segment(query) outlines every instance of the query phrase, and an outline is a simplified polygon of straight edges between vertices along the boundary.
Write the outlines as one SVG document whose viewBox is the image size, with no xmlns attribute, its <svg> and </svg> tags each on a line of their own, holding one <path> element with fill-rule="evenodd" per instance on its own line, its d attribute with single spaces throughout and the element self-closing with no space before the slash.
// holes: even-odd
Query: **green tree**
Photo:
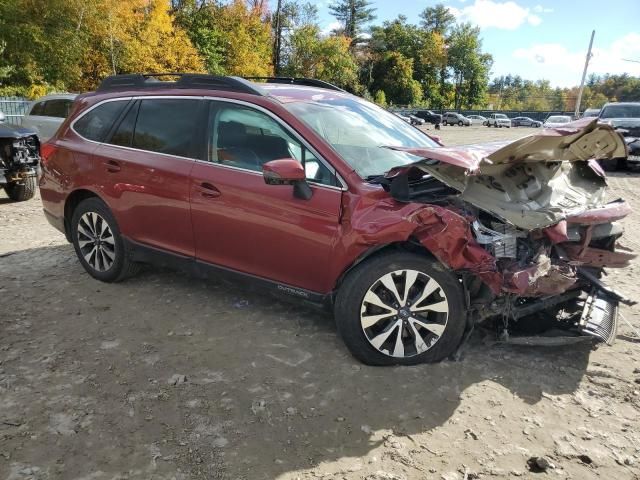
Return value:
<svg viewBox="0 0 640 480">
<path fill-rule="evenodd" d="M 385 92 L 382 90 L 377 90 L 375 93 L 374 98 L 374 102 L 379 105 L 383 107 L 387 105 Z"/>
<path fill-rule="evenodd" d="M 344 35 L 350 38 L 352 47 L 354 47 L 363 42 L 362 35 L 365 25 L 369 23 L 376 18 L 375 14 L 376 8 L 371 7 L 373 2 L 366 0 L 337 0 L 329 5 L 330 12 L 342 25 Z"/>
<path fill-rule="evenodd" d="M 322 37 L 318 25 L 306 25 L 293 32 L 290 39 L 291 49 L 287 59 L 287 63 L 283 68 L 283 74 L 295 77 L 309 77 L 321 79 L 351 90 L 357 90 L 357 65 L 349 50 L 350 41 L 347 37 L 339 36 Z"/>
<path fill-rule="evenodd" d="M 420 103 L 423 97 L 421 85 L 413 77 L 413 59 L 407 58 L 398 52 L 389 52 L 379 61 L 374 66 L 373 70 L 374 82 L 372 86 L 373 91 L 381 90 L 385 92 L 387 101 L 395 104 L 406 105 L 411 105 Z"/>
<path fill-rule="evenodd" d="M 173 0 L 173 8 L 176 24 L 186 31 L 192 43 L 203 58 L 206 70 L 212 74 L 224 74 L 225 35 L 216 23 L 217 13 L 221 7 L 217 2 L 206 3 L 199 0 Z"/>
<path fill-rule="evenodd" d="M 279 8 L 272 14 L 272 23 L 274 42 L 274 51 L 273 58 L 274 68 L 276 75 L 280 74 L 284 64 L 287 64 L 287 57 L 290 53 L 291 49 L 291 36 L 296 30 L 305 26 L 312 26 L 317 25 L 318 13 L 318 9 L 314 4 L 308 3 L 302 3 L 297 0 L 279 0 L 278 3 Z"/>
<path fill-rule="evenodd" d="M 483 103 L 488 81 L 488 74 L 493 61 L 491 55 L 481 52 L 480 29 L 465 23 L 457 26 L 452 30 L 448 52 L 449 64 L 452 70 L 455 84 L 454 105 L 457 110 L 463 106 L 468 108 Z"/>
<path fill-rule="evenodd" d="M 422 11 L 420 15 L 422 28 L 433 36 L 435 42 L 441 46 L 437 54 L 434 68 L 436 68 L 439 77 L 437 81 L 439 85 L 437 96 L 434 88 L 436 82 L 431 79 L 429 81 L 429 94 L 433 102 L 442 108 L 446 103 L 451 90 L 447 84 L 449 77 L 447 65 L 447 51 L 445 47 L 449 42 L 450 33 L 455 24 L 455 17 L 448 8 L 444 4 L 440 3 L 432 7 L 428 7 Z"/>
</svg>

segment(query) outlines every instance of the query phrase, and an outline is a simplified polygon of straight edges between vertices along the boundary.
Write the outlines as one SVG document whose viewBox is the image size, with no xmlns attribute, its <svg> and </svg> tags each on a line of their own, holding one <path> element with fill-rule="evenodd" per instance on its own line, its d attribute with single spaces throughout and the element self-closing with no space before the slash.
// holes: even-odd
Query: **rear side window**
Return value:
<svg viewBox="0 0 640 480">
<path fill-rule="evenodd" d="M 55 99 L 53 100 L 49 100 L 45 102 L 44 111 L 42 115 L 51 117 L 64 118 L 68 116 L 72 102 L 71 100 L 67 99 Z"/>
<path fill-rule="evenodd" d="M 133 139 L 136 120 L 138 112 L 139 102 L 135 102 L 126 114 L 111 138 L 107 143 L 120 146 L 130 147 Z"/>
<path fill-rule="evenodd" d="M 91 110 L 75 122 L 73 128 L 78 134 L 87 139 L 99 142 L 103 141 L 113 124 L 118 118 L 129 100 L 121 100 L 117 101 L 107 102 Z"/>
<path fill-rule="evenodd" d="M 43 102 L 39 102 L 34 105 L 30 113 L 30 115 L 35 116 L 43 116 L 44 114 L 44 108 L 46 103 L 44 100 Z"/>
<path fill-rule="evenodd" d="M 197 131 L 198 123 L 198 114 L 201 101 L 194 99 L 148 99 L 150 100 L 141 100 L 133 137 L 132 147 L 145 150 L 184 157 L 193 157 L 196 144 L 194 135 Z"/>
</svg>

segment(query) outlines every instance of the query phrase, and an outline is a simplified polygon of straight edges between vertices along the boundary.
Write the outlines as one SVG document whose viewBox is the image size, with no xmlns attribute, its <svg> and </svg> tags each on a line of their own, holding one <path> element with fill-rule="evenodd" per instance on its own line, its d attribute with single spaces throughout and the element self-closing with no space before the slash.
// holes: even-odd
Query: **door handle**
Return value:
<svg viewBox="0 0 640 480">
<path fill-rule="evenodd" d="M 221 193 L 215 186 L 210 183 L 206 182 L 202 182 L 199 186 L 199 190 L 202 196 L 206 198 L 213 198 L 220 197 Z"/>
<path fill-rule="evenodd" d="M 117 162 L 112 160 L 108 160 L 103 163 L 108 173 L 115 173 L 120 171 L 121 169 L 120 164 Z"/>
</svg>

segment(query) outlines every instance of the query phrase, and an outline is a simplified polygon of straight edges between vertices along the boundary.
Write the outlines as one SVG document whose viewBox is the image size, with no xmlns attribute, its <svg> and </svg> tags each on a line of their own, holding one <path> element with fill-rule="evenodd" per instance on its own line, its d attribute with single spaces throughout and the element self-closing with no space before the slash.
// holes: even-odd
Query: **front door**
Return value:
<svg viewBox="0 0 640 480">
<path fill-rule="evenodd" d="M 287 285 L 322 293 L 332 290 L 327 269 L 338 229 L 342 192 L 334 171 L 310 151 L 309 147 L 267 112 L 241 104 L 212 100 L 209 111 L 208 134 L 209 139 L 208 162 L 197 162 L 192 170 L 191 187 L 192 216 L 197 260 L 272 280 Z M 314 196 L 308 200 L 294 197 L 293 187 L 284 185 L 267 185 L 262 176 L 262 164 L 279 158 L 294 158 L 304 164 Z"/>
</svg>

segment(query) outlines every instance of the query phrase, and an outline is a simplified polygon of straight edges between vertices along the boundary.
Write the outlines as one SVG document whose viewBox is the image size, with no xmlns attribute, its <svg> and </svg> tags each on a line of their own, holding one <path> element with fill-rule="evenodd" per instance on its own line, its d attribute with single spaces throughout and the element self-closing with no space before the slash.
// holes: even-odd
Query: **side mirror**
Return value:
<svg viewBox="0 0 640 480">
<path fill-rule="evenodd" d="M 263 165 L 263 177 L 266 184 L 271 185 L 293 185 L 294 189 L 294 196 L 308 201 L 312 196 L 313 192 L 306 181 L 306 176 L 305 171 L 301 163 L 294 159 L 290 158 L 271 160 Z"/>
</svg>

